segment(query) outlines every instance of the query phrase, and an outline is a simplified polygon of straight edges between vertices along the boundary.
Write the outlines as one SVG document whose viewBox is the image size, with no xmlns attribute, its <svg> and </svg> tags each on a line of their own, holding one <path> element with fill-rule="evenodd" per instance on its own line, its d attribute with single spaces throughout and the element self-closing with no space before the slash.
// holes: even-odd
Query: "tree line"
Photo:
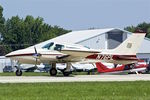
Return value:
<svg viewBox="0 0 150 100">
<path fill-rule="evenodd" d="M 28 14 L 25 18 L 21 18 L 18 16 L 14 16 L 8 19 L 5 19 L 3 16 L 3 9 L 1 5 L 0 8 L 0 55 L 4 55 L 12 51 L 25 48 L 30 46 L 41 42 L 55 37 L 66 33 L 69 32 L 70 32 L 70 30 L 66 30 L 57 26 L 52 26 L 48 24 L 44 23 L 44 22 L 43 18 L 39 17 L 35 18 L 33 16 L 29 15 Z"/>
<path fill-rule="evenodd" d="M 123 28 L 126 30 L 130 32 L 134 32 L 133 33 L 137 31 L 138 30 L 142 31 L 143 32 L 147 33 L 146 36 L 148 38 L 150 38 L 150 23 L 142 22 L 144 23 L 141 23 L 136 26 L 130 26 Z"/>
</svg>

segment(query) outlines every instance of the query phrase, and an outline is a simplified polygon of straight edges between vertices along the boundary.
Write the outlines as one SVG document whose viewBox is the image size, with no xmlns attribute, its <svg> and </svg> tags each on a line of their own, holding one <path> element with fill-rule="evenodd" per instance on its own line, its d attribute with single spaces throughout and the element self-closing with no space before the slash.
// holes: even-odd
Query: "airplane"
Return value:
<svg viewBox="0 0 150 100">
<path fill-rule="evenodd" d="M 136 54 L 144 38 L 146 33 L 133 33 L 133 34 L 117 47 L 117 48 L 109 50 L 97 50 L 88 48 L 81 45 L 75 44 L 59 43 L 55 42 L 51 42 L 47 44 L 41 48 L 36 49 L 36 46 L 33 46 L 29 48 L 18 50 L 12 52 L 7 54 L 6 57 L 11 59 L 14 60 L 18 61 L 18 64 L 22 63 L 33 64 L 37 64 L 35 65 L 42 63 L 51 64 L 52 66 L 52 68 L 50 70 L 50 75 L 52 76 L 56 76 L 57 72 L 56 67 L 56 63 L 66 63 L 67 66 L 65 71 L 63 72 L 66 74 L 63 74 L 69 76 L 69 71 L 71 67 L 71 63 L 79 62 L 84 63 L 89 63 L 104 62 L 118 64 L 128 64 L 128 66 L 133 66 L 138 60 L 136 56 Z M 22 70 L 21 72 L 19 65 L 16 72 L 17 77 L 22 75 Z"/>
<path fill-rule="evenodd" d="M 89 64 L 85 63 L 87 64 L 76 63 L 72 63 L 71 66 L 70 73 L 75 72 L 88 72 L 89 75 L 91 71 L 92 72 L 93 72 L 97 70 L 96 66 L 92 64 Z M 64 73 L 66 66 L 66 64 L 64 63 L 62 64 L 57 64 L 57 67 L 56 65 L 57 70 L 62 71 L 60 72 Z"/>
<path fill-rule="evenodd" d="M 45 69 L 45 65 L 44 65 L 41 63 L 40 65 L 26 64 L 22 64 L 20 65 L 20 69 L 25 72 L 33 72 L 37 69 L 38 70 L 44 70 Z M 17 66 L 13 66 L 16 67 L 17 70 Z"/>
<path fill-rule="evenodd" d="M 84 64 L 79 63 L 75 64 L 71 64 L 74 65 L 72 67 L 74 72 L 88 72 L 89 75 L 91 71 L 92 72 L 93 72 L 97 70 L 96 66 L 93 64 Z"/>
<path fill-rule="evenodd" d="M 136 64 L 134 65 L 136 66 L 132 67 L 127 65 L 119 65 L 116 67 L 112 68 L 108 68 L 107 66 L 100 62 L 98 63 L 96 63 L 97 71 L 100 73 L 107 73 L 105 74 L 109 73 L 113 74 L 120 73 L 136 73 L 137 74 L 148 71 L 148 69 L 149 65 L 145 63 L 141 63 L 141 61 Z"/>
</svg>

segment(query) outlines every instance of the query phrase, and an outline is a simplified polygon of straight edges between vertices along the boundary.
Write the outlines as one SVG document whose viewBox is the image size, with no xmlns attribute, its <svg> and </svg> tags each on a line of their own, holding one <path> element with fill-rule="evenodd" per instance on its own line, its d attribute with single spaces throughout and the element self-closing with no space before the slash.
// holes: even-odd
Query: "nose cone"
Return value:
<svg viewBox="0 0 150 100">
<path fill-rule="evenodd" d="M 6 55 L 4 56 L 8 58 L 19 56 L 20 56 L 26 53 L 24 48 L 23 50 L 22 48 L 22 50 L 18 50 L 11 52 Z"/>
<path fill-rule="evenodd" d="M 8 58 L 10 54 L 10 53 L 9 53 L 4 56 Z"/>
<path fill-rule="evenodd" d="M 15 56 L 16 54 L 17 56 L 17 51 L 12 51 L 14 52 L 11 52 L 5 55 L 5 57 L 10 58 Z"/>
<path fill-rule="evenodd" d="M 4 56 L 8 58 L 9 58 L 23 56 L 29 56 L 34 54 L 34 49 L 21 49 L 23 50 L 18 50 L 11 52 L 6 55 Z"/>
<path fill-rule="evenodd" d="M 35 54 L 35 50 L 33 49 L 23 49 L 21 50 L 14 51 L 10 53 L 9 53 L 6 55 L 4 56 L 10 58 L 16 57 L 19 57 L 24 56 L 22 57 L 27 56 L 33 56 Z M 37 53 L 40 53 L 40 51 L 39 49 Z"/>
</svg>

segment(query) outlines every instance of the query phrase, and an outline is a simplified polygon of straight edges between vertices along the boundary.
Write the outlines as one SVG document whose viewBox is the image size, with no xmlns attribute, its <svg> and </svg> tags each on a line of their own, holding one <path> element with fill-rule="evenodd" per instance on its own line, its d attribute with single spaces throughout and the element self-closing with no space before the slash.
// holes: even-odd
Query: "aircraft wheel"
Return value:
<svg viewBox="0 0 150 100">
<path fill-rule="evenodd" d="M 20 70 L 16 70 L 16 76 L 22 76 L 22 71 Z"/>
<path fill-rule="evenodd" d="M 57 72 L 56 68 L 51 68 L 50 71 L 50 75 L 52 76 L 56 76 Z"/>
<path fill-rule="evenodd" d="M 89 72 L 88 70 L 87 75 L 90 75 L 90 71 Z"/>
<path fill-rule="evenodd" d="M 69 76 L 70 74 L 70 72 L 63 72 L 64 77 L 65 76 Z"/>
</svg>

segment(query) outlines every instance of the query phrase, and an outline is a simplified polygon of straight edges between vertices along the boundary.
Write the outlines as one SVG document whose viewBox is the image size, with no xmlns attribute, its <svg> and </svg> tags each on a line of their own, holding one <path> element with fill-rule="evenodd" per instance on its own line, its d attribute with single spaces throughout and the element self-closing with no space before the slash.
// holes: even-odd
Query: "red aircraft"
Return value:
<svg viewBox="0 0 150 100">
<path fill-rule="evenodd" d="M 130 73 L 137 73 L 138 75 L 139 71 L 141 73 L 147 71 L 148 71 L 148 64 L 147 64 L 142 61 L 138 62 L 140 63 L 133 65 L 135 66 L 122 65 L 117 67 L 111 68 L 109 68 L 105 65 L 99 62 L 100 63 L 96 63 L 97 71 L 100 73 L 121 73 L 125 72 Z"/>
</svg>

